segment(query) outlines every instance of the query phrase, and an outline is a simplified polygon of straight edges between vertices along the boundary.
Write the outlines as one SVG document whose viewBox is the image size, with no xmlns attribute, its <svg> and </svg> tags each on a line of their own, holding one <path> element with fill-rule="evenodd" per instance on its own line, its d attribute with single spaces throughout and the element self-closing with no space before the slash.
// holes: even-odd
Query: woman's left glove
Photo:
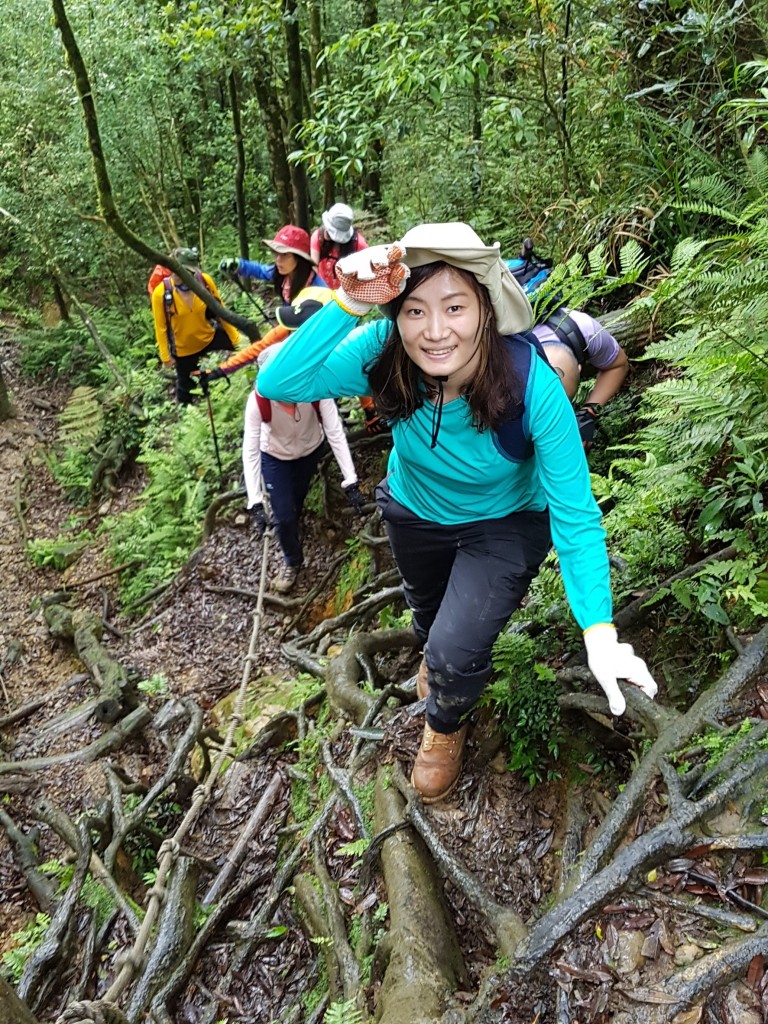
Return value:
<svg viewBox="0 0 768 1024">
<path fill-rule="evenodd" d="M 336 274 L 341 284 L 335 294 L 340 305 L 352 314 L 363 315 L 375 305 L 386 304 L 398 296 L 405 288 L 405 282 L 410 275 L 410 270 L 402 261 L 406 250 L 398 242 L 393 244 L 370 247 L 342 258 L 336 263 Z"/>
<path fill-rule="evenodd" d="M 635 655 L 631 644 L 619 643 L 615 627 L 606 623 L 601 623 L 587 629 L 584 634 L 588 665 L 607 697 L 612 715 L 620 716 L 625 711 L 626 701 L 618 686 L 617 679 L 624 679 L 637 686 L 652 700 L 657 694 L 657 686 L 643 660 Z"/>
<path fill-rule="evenodd" d="M 364 511 L 364 506 L 366 503 L 366 497 L 361 491 L 357 483 L 353 483 L 343 489 L 347 500 L 357 514 L 362 515 Z"/>
</svg>

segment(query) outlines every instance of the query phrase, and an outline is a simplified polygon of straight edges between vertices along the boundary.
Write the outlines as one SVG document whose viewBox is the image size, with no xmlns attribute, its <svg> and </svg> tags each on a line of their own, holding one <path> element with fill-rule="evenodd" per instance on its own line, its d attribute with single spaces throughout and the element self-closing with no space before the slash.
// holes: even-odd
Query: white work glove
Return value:
<svg viewBox="0 0 768 1024">
<path fill-rule="evenodd" d="M 590 627 L 584 634 L 588 666 L 607 697 L 612 715 L 620 716 L 625 711 L 626 701 L 617 683 L 618 678 L 624 679 L 640 688 L 652 700 L 657 692 L 657 686 L 643 660 L 635 655 L 632 646 L 626 643 L 619 643 L 615 627 L 609 624 L 602 623 Z"/>
<path fill-rule="evenodd" d="M 405 255 L 405 248 L 397 242 L 390 245 L 373 246 L 341 258 L 336 265 L 336 273 L 341 285 L 335 292 L 338 303 L 349 312 L 359 315 L 366 314 L 373 306 L 389 303 L 404 290 L 406 281 L 410 274 L 410 269 L 401 261 Z"/>
</svg>

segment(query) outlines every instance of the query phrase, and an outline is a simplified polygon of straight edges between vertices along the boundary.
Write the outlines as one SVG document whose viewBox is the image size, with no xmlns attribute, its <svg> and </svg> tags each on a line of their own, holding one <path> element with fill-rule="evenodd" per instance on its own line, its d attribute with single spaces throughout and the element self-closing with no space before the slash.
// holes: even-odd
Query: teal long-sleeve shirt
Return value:
<svg viewBox="0 0 768 1024">
<path fill-rule="evenodd" d="M 496 448 L 493 431 L 475 429 L 467 402 L 462 396 L 444 405 L 436 448 L 430 449 L 433 405 L 429 400 L 409 418 L 392 424 L 393 448 L 389 459 L 388 482 L 393 497 L 420 518 L 447 525 L 499 518 L 516 511 L 549 511 L 552 535 L 571 608 L 582 629 L 612 619 L 608 560 L 599 510 L 591 492 L 589 474 L 573 410 L 558 379 L 542 359 L 533 357 L 525 391 L 524 428 L 533 441 L 534 455 L 520 464 L 509 460 Z M 359 320 L 332 301 L 297 330 L 259 375 L 259 390 L 266 398 L 289 402 L 310 402 L 325 398 L 371 394 L 365 367 L 379 355 L 392 325 L 384 319 L 359 325 Z"/>
</svg>

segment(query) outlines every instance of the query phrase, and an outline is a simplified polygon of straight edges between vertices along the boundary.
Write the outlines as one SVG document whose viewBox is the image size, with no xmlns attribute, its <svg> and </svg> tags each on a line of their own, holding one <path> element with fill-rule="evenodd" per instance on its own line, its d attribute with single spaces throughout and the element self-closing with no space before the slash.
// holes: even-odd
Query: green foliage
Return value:
<svg viewBox="0 0 768 1024">
<path fill-rule="evenodd" d="M 746 718 L 739 726 L 725 730 L 710 729 L 692 739 L 688 745 L 676 754 L 679 771 L 683 773 L 688 770 L 694 760 L 702 764 L 705 771 L 715 768 L 732 749 L 749 738 L 754 729 L 756 723 Z M 758 746 L 765 747 L 768 743 L 765 738 L 758 741 Z M 749 744 L 745 748 L 746 755 Z"/>
<path fill-rule="evenodd" d="M 84 905 L 94 911 L 94 920 L 97 928 L 101 928 L 115 909 L 115 904 L 110 892 L 89 873 L 86 876 L 80 891 L 80 899 Z M 75 873 L 75 864 L 64 864 L 56 859 L 40 865 L 40 871 L 51 876 L 59 882 L 59 892 L 65 892 L 71 883 Z"/>
<path fill-rule="evenodd" d="M 167 695 L 169 691 L 169 684 L 166 674 L 159 672 L 140 682 L 136 685 L 138 690 L 151 696 L 159 697 L 163 697 Z"/>
<path fill-rule="evenodd" d="M 386 605 L 379 613 L 379 624 L 381 629 L 404 629 L 408 628 L 412 625 L 413 617 L 411 610 L 407 608 L 398 614 L 394 605 Z"/>
<path fill-rule="evenodd" d="M 360 1011 L 356 1006 L 353 1000 L 343 1002 L 335 1002 L 329 1006 L 324 1018 L 325 1024 L 365 1024 L 365 1019 Z"/>
<path fill-rule="evenodd" d="M 347 558 L 342 566 L 336 588 L 335 597 L 335 610 L 337 614 L 344 610 L 350 603 L 353 593 L 369 579 L 373 562 L 370 549 L 357 537 L 346 540 Z"/>
<path fill-rule="evenodd" d="M 121 516 L 105 521 L 110 540 L 109 553 L 115 564 L 136 560 L 139 566 L 121 578 L 121 592 L 124 602 L 132 608 L 140 607 L 144 593 L 169 580 L 186 561 L 200 538 L 204 513 L 219 487 L 219 482 L 207 411 L 203 406 L 180 407 L 174 415 L 165 404 L 145 408 L 147 420 L 137 461 L 144 466 L 147 482 L 138 505 Z M 238 473 L 242 414 L 248 385 L 242 375 L 235 375 L 233 386 L 217 390 L 212 397 L 216 426 L 225 474 Z"/>
<path fill-rule="evenodd" d="M 27 554 L 32 564 L 36 567 L 41 568 L 49 566 L 58 570 L 63 570 L 72 564 L 78 559 L 93 540 L 93 536 L 90 531 L 84 530 L 72 536 L 60 536 L 52 540 L 39 539 L 27 542 Z"/>
<path fill-rule="evenodd" d="M 5 969 L 13 982 L 18 982 L 21 978 L 27 961 L 44 939 L 50 923 L 50 917 L 43 913 L 37 913 L 34 919 L 23 928 L 12 935 L 14 946 L 3 953 L 2 960 Z"/>
<path fill-rule="evenodd" d="M 508 770 L 521 772 L 532 788 L 536 783 L 554 774 L 546 765 L 550 759 L 558 757 L 561 743 L 559 709 L 553 671 L 535 661 L 535 646 L 532 640 L 524 634 L 502 633 L 493 648 L 492 661 L 496 676 L 483 694 L 483 704 L 491 706 L 499 720 L 509 748 Z"/>
<path fill-rule="evenodd" d="M 316 802 L 320 802 L 329 794 L 331 785 L 323 764 L 322 748 L 330 733 L 333 724 L 327 705 L 322 705 L 315 720 L 304 739 L 298 740 L 295 745 L 298 753 L 298 760 L 296 766 L 296 777 L 292 780 L 291 795 L 291 805 L 293 816 L 296 822 L 310 827 Z"/>
</svg>

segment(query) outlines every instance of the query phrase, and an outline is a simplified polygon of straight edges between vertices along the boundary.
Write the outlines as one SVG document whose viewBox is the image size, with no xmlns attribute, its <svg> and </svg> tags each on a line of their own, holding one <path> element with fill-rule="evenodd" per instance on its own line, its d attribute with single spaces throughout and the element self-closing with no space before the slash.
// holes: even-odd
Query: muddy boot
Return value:
<svg viewBox="0 0 768 1024">
<path fill-rule="evenodd" d="M 295 584 L 300 570 L 295 566 L 285 565 L 273 581 L 271 588 L 274 592 L 281 594 L 289 593 L 293 588 Z"/>
<path fill-rule="evenodd" d="M 430 692 L 428 680 L 428 672 L 425 659 L 422 658 L 416 678 L 416 693 L 419 700 L 427 698 Z"/>
<path fill-rule="evenodd" d="M 442 734 L 435 731 L 426 723 L 424 733 L 411 776 L 411 783 L 422 796 L 425 804 L 434 803 L 446 797 L 453 789 L 458 781 L 461 771 L 463 751 L 468 728 L 466 724 L 456 731 L 448 734 Z"/>
</svg>

